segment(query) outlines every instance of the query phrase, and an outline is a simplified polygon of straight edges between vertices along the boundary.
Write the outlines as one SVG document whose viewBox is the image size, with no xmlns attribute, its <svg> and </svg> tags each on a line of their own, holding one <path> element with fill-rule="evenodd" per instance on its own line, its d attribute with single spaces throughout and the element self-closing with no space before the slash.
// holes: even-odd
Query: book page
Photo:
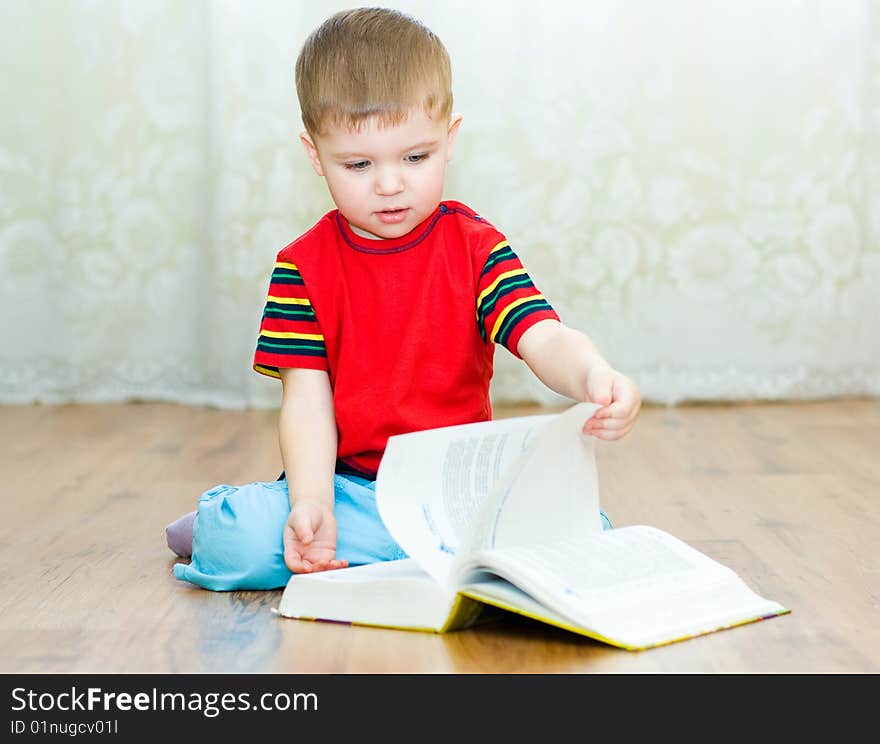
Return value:
<svg viewBox="0 0 880 744">
<path fill-rule="evenodd" d="M 569 540 L 530 545 L 524 544 L 483 551 L 477 555 L 482 563 L 506 568 L 505 575 L 529 593 L 546 592 L 546 596 L 576 606 L 587 608 L 606 607 L 629 603 L 632 594 L 675 592 L 677 587 L 710 580 L 719 573 L 730 574 L 730 570 L 687 545 L 655 528 L 640 526 L 628 527 Z"/>
<path fill-rule="evenodd" d="M 402 559 L 314 573 L 293 575 L 283 592 L 278 609 L 279 616 L 296 618 L 323 620 L 390 627 L 439 631 L 448 621 L 450 612 L 456 602 L 456 598 L 441 587 L 411 559 Z"/>
<path fill-rule="evenodd" d="M 556 416 L 551 414 L 505 419 L 429 430 L 390 437 L 377 474 L 377 508 L 388 530 L 406 552 L 428 573 L 445 587 L 454 558 L 485 507 L 491 488 L 525 451 L 541 429 Z"/>
<path fill-rule="evenodd" d="M 733 571 L 674 537 L 653 527 L 632 526 L 586 536 L 571 541 L 530 547 L 526 545 L 481 551 L 466 565 L 459 566 L 456 575 L 463 584 L 486 568 L 506 579 L 539 603 L 581 627 L 629 646 L 640 647 L 665 642 L 786 611 L 783 607 L 752 592 Z"/>
<path fill-rule="evenodd" d="M 593 438 L 582 433 L 583 423 L 599 408 L 596 404 L 582 403 L 573 406 L 552 418 L 529 443 L 523 454 L 493 487 L 469 533 L 465 552 L 513 545 L 563 541 L 601 530 L 597 473 Z"/>
</svg>

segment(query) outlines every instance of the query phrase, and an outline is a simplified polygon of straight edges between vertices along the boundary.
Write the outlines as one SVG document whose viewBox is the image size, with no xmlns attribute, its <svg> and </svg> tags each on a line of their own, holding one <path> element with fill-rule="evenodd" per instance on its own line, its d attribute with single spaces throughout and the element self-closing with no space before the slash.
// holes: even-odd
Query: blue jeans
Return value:
<svg viewBox="0 0 880 744">
<path fill-rule="evenodd" d="M 270 590 L 286 586 L 291 574 L 284 561 L 282 536 L 290 509 L 287 481 L 279 479 L 273 482 L 256 482 L 241 486 L 219 485 L 201 494 L 193 527 L 191 564 L 177 563 L 173 568 L 175 577 L 214 591 L 251 590 Z M 357 476 L 337 474 L 334 479 L 335 496 L 334 513 L 337 523 L 337 558 L 348 561 L 350 566 L 407 558 L 406 554 L 386 529 L 376 509 L 375 482 Z M 612 524 L 604 512 L 600 512 L 604 529 L 609 529 Z"/>
</svg>

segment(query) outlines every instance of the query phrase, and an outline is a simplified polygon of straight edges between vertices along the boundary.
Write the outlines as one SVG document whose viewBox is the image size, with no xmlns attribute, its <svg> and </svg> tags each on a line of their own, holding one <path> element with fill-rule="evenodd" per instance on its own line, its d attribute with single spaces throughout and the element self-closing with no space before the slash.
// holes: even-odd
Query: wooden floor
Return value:
<svg viewBox="0 0 880 744">
<path fill-rule="evenodd" d="M 170 572 L 175 559 L 164 543 L 164 524 L 194 507 L 200 493 L 216 484 L 274 480 L 280 469 L 274 411 L 237 412 L 156 404 L 0 407 L 0 673 L 170 672 L 332 673 L 875 673 L 880 672 L 880 400 L 849 400 L 808 403 L 644 408 L 636 430 L 620 443 L 597 443 L 601 501 L 617 526 L 640 523 L 659 526 L 734 569 L 759 593 L 792 609 L 789 615 L 642 652 L 626 652 L 518 616 L 458 633 L 439 635 L 282 619 L 272 613 L 281 591 L 212 593 L 175 580 Z M 498 416 L 541 412 L 536 407 L 496 410 Z"/>
</svg>

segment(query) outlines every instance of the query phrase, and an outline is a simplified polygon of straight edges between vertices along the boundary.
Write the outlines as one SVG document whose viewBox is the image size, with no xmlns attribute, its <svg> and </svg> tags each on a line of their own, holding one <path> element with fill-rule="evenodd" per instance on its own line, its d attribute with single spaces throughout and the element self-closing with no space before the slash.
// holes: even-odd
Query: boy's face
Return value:
<svg viewBox="0 0 880 744">
<path fill-rule="evenodd" d="M 326 179 L 333 201 L 356 233 L 366 238 L 383 239 L 402 237 L 433 213 L 442 198 L 446 168 L 462 117 L 455 115 L 448 121 L 432 120 L 422 109 L 414 109 L 401 124 L 381 126 L 375 117 L 363 123 L 360 130 L 329 128 L 323 135 L 313 138 L 304 132 L 301 137 L 315 171 Z"/>
</svg>

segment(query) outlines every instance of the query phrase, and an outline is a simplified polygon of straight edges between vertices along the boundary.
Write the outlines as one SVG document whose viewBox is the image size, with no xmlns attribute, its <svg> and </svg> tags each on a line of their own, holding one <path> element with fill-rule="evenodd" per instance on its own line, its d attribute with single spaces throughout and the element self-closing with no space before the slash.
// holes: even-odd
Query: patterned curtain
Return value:
<svg viewBox="0 0 880 744">
<path fill-rule="evenodd" d="M 636 380 L 648 401 L 779 399 L 880 394 L 880 12 L 872 0 L 793 2 L 678 0 L 483 2 L 386 2 L 419 18 L 442 37 L 452 55 L 456 110 L 464 115 L 445 195 L 468 203 L 500 228 L 565 322 L 589 334 L 613 364 Z M 0 6 L 0 87 L 0 403 L 161 400 L 226 407 L 275 407 L 281 386 L 251 371 L 251 359 L 274 255 L 332 206 L 322 180 L 311 171 L 297 138 L 301 126 L 293 82 L 295 54 L 308 32 L 331 12 L 359 3 L 207 0 L 5 0 Z M 518 360 L 499 348 L 493 390 L 494 401 L 557 401 Z"/>
</svg>

